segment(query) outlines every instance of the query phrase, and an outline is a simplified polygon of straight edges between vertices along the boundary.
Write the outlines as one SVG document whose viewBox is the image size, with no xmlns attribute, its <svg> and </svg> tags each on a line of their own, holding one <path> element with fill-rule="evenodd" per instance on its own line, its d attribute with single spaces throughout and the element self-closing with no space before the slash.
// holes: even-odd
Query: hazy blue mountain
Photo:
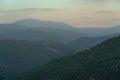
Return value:
<svg viewBox="0 0 120 80">
<path fill-rule="evenodd" d="M 15 24 L 23 25 L 24 26 L 32 28 L 38 27 L 39 28 L 47 28 L 50 29 L 48 28 L 61 29 L 74 29 L 74 27 L 68 24 L 60 22 L 46 21 L 44 21 L 32 19 L 28 18 L 30 19 L 25 19 L 16 21 Z"/>
<path fill-rule="evenodd" d="M 101 37 L 106 36 L 117 33 L 120 33 L 120 25 L 109 28 L 76 28 L 72 26 L 65 23 L 59 22 L 45 21 L 30 19 L 22 19 L 24 20 L 19 20 L 13 23 L 5 24 L 0 24 L 0 36 L 4 38 L 11 38 L 23 40 L 36 41 L 48 41 L 64 43 L 68 43 L 80 38 L 81 37 Z"/>
<path fill-rule="evenodd" d="M 99 44 L 104 41 L 111 38 L 119 35 L 120 34 L 112 34 L 112 35 L 100 37 L 82 37 L 74 41 L 73 41 L 67 45 L 70 45 L 80 49 L 89 48 L 96 46 L 98 44 Z"/>
<path fill-rule="evenodd" d="M 102 37 L 97 37 L 99 38 L 95 37 L 83 37 L 81 38 L 76 40 L 68 44 L 70 45 L 80 49 L 89 48 L 94 46 L 98 44 L 107 39 L 108 38 Z"/>
<path fill-rule="evenodd" d="M 24 40 L 40 41 L 50 41 L 57 42 L 66 43 L 76 39 L 81 36 L 83 35 L 78 33 L 80 32 L 76 31 L 76 29 L 71 26 L 67 24 L 58 22 L 44 21 L 37 20 L 31 19 L 25 19 L 23 20 L 17 21 L 13 23 L 9 24 L 0 24 L 1 33 L 0 34 L 1 37 L 10 38 L 12 38 Z M 4 27 L 6 27 L 5 29 L 1 29 Z M 15 30 L 16 29 L 18 30 Z"/>
<path fill-rule="evenodd" d="M 93 48 L 83 51 L 77 53 L 73 55 L 55 59 L 50 62 L 42 67 L 38 68 L 35 70 L 27 73 L 21 76 L 22 77 L 17 80 L 120 80 L 120 35 L 119 37 L 115 37 L 108 40 L 98 45 Z"/>
<path fill-rule="evenodd" d="M 118 26 L 114 26 L 109 28 L 80 28 L 79 31 L 84 34 L 86 34 L 86 37 L 99 37 L 106 36 L 114 34 L 120 33 L 120 25 L 116 25 Z"/>
<path fill-rule="evenodd" d="M 27 29 L 27 27 L 18 25 L 13 23 L 8 23 L 4 24 L 0 24 L 0 31 L 7 31 L 12 30 L 10 31 L 18 30 L 22 30 Z"/>
</svg>

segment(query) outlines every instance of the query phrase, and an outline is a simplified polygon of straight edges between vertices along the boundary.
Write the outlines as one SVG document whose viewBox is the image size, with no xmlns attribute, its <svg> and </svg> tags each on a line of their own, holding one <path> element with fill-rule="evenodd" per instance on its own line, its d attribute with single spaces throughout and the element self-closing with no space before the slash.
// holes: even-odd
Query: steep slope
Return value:
<svg viewBox="0 0 120 80">
<path fill-rule="evenodd" d="M 19 79 L 17 80 L 120 80 L 120 35 L 119 37 L 115 37 L 104 42 L 100 44 L 95 47 L 88 50 L 83 51 L 73 55 L 60 58 L 56 59 L 52 61 L 48 64 L 47 64 L 41 68 L 37 69 L 34 71 L 32 72 L 31 70 L 31 73 L 25 74 Z"/>
</svg>

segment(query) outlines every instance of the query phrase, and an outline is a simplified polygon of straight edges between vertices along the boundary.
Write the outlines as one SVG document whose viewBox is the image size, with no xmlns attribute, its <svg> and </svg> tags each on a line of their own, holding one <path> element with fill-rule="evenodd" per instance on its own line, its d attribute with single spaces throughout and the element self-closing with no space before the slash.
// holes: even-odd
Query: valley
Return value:
<svg viewBox="0 0 120 80">
<path fill-rule="evenodd" d="M 119 62 L 120 42 L 120 26 L 116 26 L 109 28 L 76 28 L 72 26 L 65 23 L 60 22 L 44 21 L 37 20 L 31 19 L 24 19 L 12 23 L 2 24 L 0 24 L 0 80 L 75 80 L 100 80 L 98 79 L 105 80 L 119 80 Z"/>
</svg>

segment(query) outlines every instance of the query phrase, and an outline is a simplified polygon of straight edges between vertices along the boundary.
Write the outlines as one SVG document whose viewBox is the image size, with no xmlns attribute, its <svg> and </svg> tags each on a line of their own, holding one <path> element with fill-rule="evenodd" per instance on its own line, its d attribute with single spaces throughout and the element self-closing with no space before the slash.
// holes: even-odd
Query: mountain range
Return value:
<svg viewBox="0 0 120 80">
<path fill-rule="evenodd" d="M 12 23 L 0 24 L 0 80 L 4 79 L 5 80 L 58 80 L 75 80 L 73 79 L 80 80 L 110 80 L 109 75 L 110 75 L 112 80 L 114 78 L 117 80 L 116 78 L 120 78 L 116 76 L 119 70 L 119 58 L 120 42 L 120 37 L 114 37 L 120 35 L 120 27 L 119 25 L 108 28 L 76 28 L 68 24 L 60 22 L 46 21 L 37 20 L 31 19 L 23 19 Z M 114 67 L 111 66 L 115 64 L 118 67 L 112 66 Z M 100 72 L 98 68 L 100 68 L 101 72 Z M 108 68 L 110 70 L 105 70 Z M 103 77 L 98 77 L 101 75 Z M 16 79 L 17 75 L 19 77 Z M 112 72 L 114 72 L 113 76 Z M 104 73 L 106 74 L 101 74 Z"/>
<path fill-rule="evenodd" d="M 81 37 L 101 37 L 110 35 L 115 34 L 119 34 L 120 32 L 120 26 L 118 25 L 113 27 L 107 28 L 76 28 L 68 24 L 60 22 L 46 21 L 37 20 L 31 19 L 22 19 L 24 20 L 19 20 L 15 22 L 6 24 L 0 24 L 0 37 L 6 38 L 10 38 L 22 40 L 37 41 L 48 41 L 64 43 L 69 43 L 80 38 Z M 52 35 L 52 39 L 51 37 Z"/>
</svg>

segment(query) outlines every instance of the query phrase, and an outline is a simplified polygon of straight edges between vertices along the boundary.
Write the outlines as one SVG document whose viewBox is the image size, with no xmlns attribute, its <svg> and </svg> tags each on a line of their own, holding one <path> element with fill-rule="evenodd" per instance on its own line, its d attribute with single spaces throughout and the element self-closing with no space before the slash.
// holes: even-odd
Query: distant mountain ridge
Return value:
<svg viewBox="0 0 120 80">
<path fill-rule="evenodd" d="M 99 44 L 106 40 L 116 36 L 119 36 L 120 34 L 112 34 L 112 35 L 100 37 L 82 37 L 74 41 L 73 41 L 67 45 L 69 45 L 80 49 L 88 48 L 91 48 L 97 45 L 98 44 Z"/>
<path fill-rule="evenodd" d="M 106 28 L 91 28 L 93 27 L 89 28 L 79 28 L 78 30 L 81 32 L 86 34 L 86 37 L 97 37 L 108 36 L 114 34 L 119 34 L 120 32 L 120 25 L 115 25 L 117 26 L 114 26 Z"/>
<path fill-rule="evenodd" d="M 64 29 L 73 29 L 74 27 L 68 24 L 61 22 L 45 21 L 32 19 L 30 18 L 27 19 L 19 20 L 13 23 L 21 25 L 32 28 L 36 27 L 40 28 L 38 27 L 45 28 L 51 28 Z M 56 25 L 57 25 L 57 26 L 56 27 Z"/>
<path fill-rule="evenodd" d="M 65 43 L 75 39 L 79 36 L 80 36 L 82 35 L 78 34 L 79 33 L 75 31 L 74 28 L 67 24 L 59 22 L 43 21 L 36 20 L 32 19 L 26 19 L 18 21 L 17 21 L 13 23 L 7 24 L 0 24 L 0 36 L 4 38 L 4 37 L 7 38 L 11 38 L 23 40 L 36 41 L 49 41 L 58 42 Z M 19 29 L 16 30 L 14 29 L 15 27 Z M 3 27 L 5 27 L 6 25 L 6 29 L 3 29 Z"/>
<path fill-rule="evenodd" d="M 49 41 L 56 42 L 65 43 L 65 44 L 73 41 L 80 38 L 81 37 L 101 37 L 110 35 L 118 33 L 120 33 L 120 27 L 119 25 L 109 28 L 76 28 L 68 24 L 60 22 L 45 21 L 30 19 L 22 19 L 24 20 L 19 20 L 13 23 L 5 24 L 0 24 L 0 37 L 6 38 L 10 38 L 23 40 L 36 41 Z"/>
</svg>

